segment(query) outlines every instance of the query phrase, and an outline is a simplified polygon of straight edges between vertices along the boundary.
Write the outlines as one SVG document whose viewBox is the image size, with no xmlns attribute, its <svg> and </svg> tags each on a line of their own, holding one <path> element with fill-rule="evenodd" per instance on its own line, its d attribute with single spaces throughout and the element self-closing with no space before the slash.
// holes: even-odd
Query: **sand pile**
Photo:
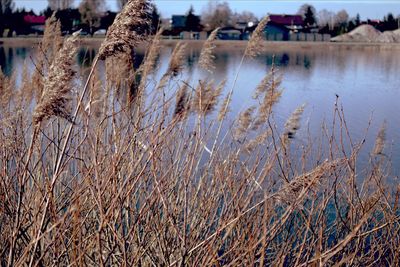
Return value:
<svg viewBox="0 0 400 267">
<path fill-rule="evenodd" d="M 370 25 L 361 25 L 352 31 L 348 33 L 338 36 L 335 37 L 331 39 L 332 41 L 341 42 L 375 42 L 375 40 L 379 39 L 382 33 Z"/>
<path fill-rule="evenodd" d="M 393 31 L 384 31 L 376 40 L 377 42 L 386 43 L 396 43 L 400 42 L 400 33 L 396 33 Z"/>
<path fill-rule="evenodd" d="M 352 31 L 348 33 L 332 38 L 331 41 L 338 42 L 368 42 L 389 43 L 400 43 L 400 29 L 393 31 L 386 31 L 382 33 L 370 25 L 361 25 Z"/>
</svg>

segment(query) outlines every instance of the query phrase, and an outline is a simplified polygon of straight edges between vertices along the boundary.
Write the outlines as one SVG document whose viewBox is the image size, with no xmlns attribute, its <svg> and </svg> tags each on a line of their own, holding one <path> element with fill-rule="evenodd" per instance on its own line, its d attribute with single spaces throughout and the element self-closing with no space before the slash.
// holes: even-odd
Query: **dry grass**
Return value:
<svg viewBox="0 0 400 267">
<path fill-rule="evenodd" d="M 254 91 L 259 104 L 239 114 L 234 123 L 227 117 L 233 88 L 223 98 L 223 84 L 215 87 L 208 77 L 196 83 L 180 80 L 182 45 L 177 47 L 161 90 L 158 81 L 154 81 L 154 62 L 159 44 L 155 44 L 140 69 L 124 72 L 125 64 L 114 64 L 114 73 L 125 73 L 130 77 L 119 76 L 99 77 L 96 58 L 86 85 L 75 94 L 67 80 L 69 71 L 55 83 L 54 66 L 68 61 L 57 60 L 57 55 L 49 53 L 37 71 L 25 74 L 20 87 L 15 84 L 15 76 L 9 77 L 0 74 L 1 103 L 0 124 L 0 266 L 223 266 L 314 266 L 319 265 L 396 266 L 400 264 L 399 189 L 387 183 L 390 173 L 390 159 L 382 156 L 385 139 L 384 126 L 379 134 L 369 164 L 362 170 L 357 169 L 359 153 L 365 142 L 355 142 L 347 133 L 346 119 L 338 102 L 334 107 L 334 119 L 330 127 L 324 127 L 320 139 L 298 145 L 294 134 L 300 127 L 304 106 L 295 111 L 284 129 L 276 128 L 273 116 L 273 107 L 280 97 L 279 78 L 274 68 Z M 132 74 L 143 89 L 139 101 L 126 99 L 132 89 Z M 124 43 L 116 55 L 108 44 L 105 55 L 128 62 Z M 65 92 L 69 94 L 68 104 L 73 108 L 68 117 L 57 109 L 67 107 Z M 37 84 L 43 87 L 43 96 L 37 93 Z M 34 115 L 47 109 L 46 117 Z M 292 138 L 289 144 L 282 140 L 290 134 Z"/>
</svg>

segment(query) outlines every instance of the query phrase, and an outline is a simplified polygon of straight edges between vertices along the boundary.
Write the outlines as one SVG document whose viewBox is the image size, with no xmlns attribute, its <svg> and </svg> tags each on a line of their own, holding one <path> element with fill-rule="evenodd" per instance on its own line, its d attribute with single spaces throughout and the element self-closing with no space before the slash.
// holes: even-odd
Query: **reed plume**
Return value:
<svg viewBox="0 0 400 267">
<path fill-rule="evenodd" d="M 175 117 L 180 117 L 178 118 L 182 119 L 187 115 L 187 111 L 188 111 L 190 107 L 189 104 L 188 85 L 187 82 L 186 82 L 182 84 L 179 89 L 176 96 L 176 100 L 174 114 Z"/>
<path fill-rule="evenodd" d="M 33 88 L 35 95 L 35 99 L 39 100 L 43 92 L 44 84 L 44 78 L 45 62 L 45 58 L 43 54 L 39 54 L 39 55 L 36 59 L 35 68 L 32 75 L 31 80 L 31 84 Z"/>
<path fill-rule="evenodd" d="M 27 104 L 31 102 L 33 94 L 33 89 L 31 85 L 31 81 L 27 63 L 25 60 L 22 70 L 21 78 L 21 82 L 19 90 L 17 94 L 17 106 L 20 108 L 24 108 L 23 105 L 24 103 Z"/>
<path fill-rule="evenodd" d="M 0 73 L 0 84 L 1 82 L 0 89 L 0 106 L 4 106 L 8 105 L 10 101 L 14 96 L 14 92 L 16 85 L 16 81 L 17 77 L 16 72 L 13 72 L 11 76 L 12 77 L 6 77 L 4 74 Z"/>
<path fill-rule="evenodd" d="M 146 86 L 146 84 L 148 76 L 152 74 L 156 69 L 156 64 L 161 48 L 161 35 L 163 31 L 161 27 L 154 37 L 151 44 L 144 61 L 140 67 L 138 71 L 139 72 L 141 77 L 140 82 L 138 88 L 138 92 L 142 92 Z"/>
<path fill-rule="evenodd" d="M 69 111 L 67 112 L 68 94 L 71 90 L 71 83 L 75 72 L 72 67 L 75 61 L 75 57 L 78 46 L 78 33 L 75 33 L 66 40 L 61 50 L 57 54 L 49 69 L 48 74 L 44 82 L 44 89 L 40 100 L 35 109 L 33 116 L 34 124 L 37 125 L 45 119 L 55 115 L 66 119 L 69 121 L 73 121 Z"/>
<path fill-rule="evenodd" d="M 295 201 L 301 194 L 304 198 L 306 191 L 314 189 L 317 185 L 321 183 L 321 179 L 325 176 L 328 176 L 334 169 L 344 166 L 345 160 L 341 159 L 336 159 L 332 161 L 326 160 L 322 163 L 310 171 L 295 177 L 288 183 L 285 184 L 274 197 L 279 200 L 288 203 L 292 203 L 294 199 Z"/>
<path fill-rule="evenodd" d="M 255 137 L 254 139 L 250 140 L 245 144 L 245 148 L 246 152 L 250 153 L 254 151 L 257 148 L 263 145 L 271 134 L 271 130 L 267 130 L 263 132 Z"/>
<path fill-rule="evenodd" d="M 150 1 L 146 0 L 129 0 L 125 5 L 121 12 L 116 16 L 115 20 L 108 30 L 106 37 L 99 50 L 99 59 L 103 60 L 111 56 L 117 55 L 117 54 L 129 51 L 135 47 L 140 42 L 146 39 L 148 34 L 150 31 L 150 14 L 151 10 Z"/>
<path fill-rule="evenodd" d="M 379 131 L 375 141 L 375 145 L 373 150 L 373 154 L 376 155 L 382 155 L 385 146 L 386 136 L 386 120 L 382 125 Z"/>
<path fill-rule="evenodd" d="M 4 86 L 5 88 L 4 83 L 6 79 L 6 76 L 4 74 L 2 70 L 2 68 L 0 65 L 0 93 L 2 96 L 4 88 Z"/>
<path fill-rule="evenodd" d="M 253 98 L 256 99 L 270 90 L 273 90 L 273 88 L 279 88 L 282 82 L 282 78 L 281 75 L 277 75 L 277 71 L 274 64 L 271 67 L 270 71 L 266 74 L 262 80 L 258 85 L 254 93 Z"/>
<path fill-rule="evenodd" d="M 235 130 L 234 135 L 235 139 L 239 139 L 245 135 L 250 128 L 251 125 L 253 121 L 253 114 L 255 110 L 255 107 L 253 106 L 248 108 L 239 114 L 237 126 Z"/>
<path fill-rule="evenodd" d="M 217 119 L 220 123 L 226 116 L 228 112 L 229 114 L 230 108 L 229 110 L 229 105 L 231 101 L 230 94 L 227 94 L 224 99 L 221 106 L 220 107 Z"/>
<path fill-rule="evenodd" d="M 196 89 L 194 97 L 192 106 L 195 111 L 204 116 L 208 114 L 213 111 L 215 107 L 218 102 L 218 98 L 220 95 L 225 85 L 226 80 L 224 80 L 214 89 L 214 82 L 212 81 L 208 83 L 207 82 L 199 81 L 199 84 Z"/>
<path fill-rule="evenodd" d="M 213 69 L 215 69 L 214 62 L 215 57 L 213 53 L 216 46 L 215 45 L 215 40 L 218 32 L 220 28 L 216 28 L 210 35 L 204 44 L 199 58 L 199 66 L 205 70 L 211 73 L 212 73 Z"/>
<path fill-rule="evenodd" d="M 63 40 L 61 32 L 61 25 L 60 21 L 56 17 L 56 12 L 53 12 L 52 16 L 46 20 L 45 24 L 45 28 L 42 40 L 39 46 L 41 55 L 45 54 L 46 61 L 50 64 L 55 58 L 56 54 L 61 48 L 63 44 Z"/>
<path fill-rule="evenodd" d="M 276 73 L 274 65 L 273 65 L 270 72 L 268 73 L 257 87 L 254 97 L 260 99 L 261 103 L 258 110 L 258 116 L 256 121 L 254 125 L 254 129 L 258 128 L 258 127 L 266 122 L 272 110 L 273 105 L 277 103 L 280 98 L 282 94 L 282 90 L 280 86 L 282 81 L 280 76 L 276 77 Z"/>
<path fill-rule="evenodd" d="M 85 108 L 85 111 L 87 111 L 90 113 L 94 112 L 93 113 L 95 117 L 100 117 L 105 97 L 105 93 L 103 89 L 103 86 L 102 81 L 100 78 L 100 74 L 98 69 L 96 69 L 91 80 L 90 79 L 89 90 L 90 91 L 89 98 L 89 102 Z"/>
<path fill-rule="evenodd" d="M 160 28 L 154 37 L 151 44 L 146 56 L 146 57 L 143 63 L 140 67 L 140 71 L 141 71 L 144 77 L 146 77 L 152 73 L 156 69 L 156 65 L 157 59 L 159 55 L 161 47 L 161 36 L 164 28 Z"/>
<path fill-rule="evenodd" d="M 259 23 L 256 28 L 252 34 L 245 51 L 244 56 L 246 57 L 253 58 L 259 55 L 262 51 L 262 43 L 265 39 L 265 28 L 267 24 L 269 21 L 269 17 L 264 17 Z"/>
<path fill-rule="evenodd" d="M 283 140 L 285 144 L 288 144 L 290 139 L 293 139 L 296 133 L 300 127 L 300 120 L 305 108 L 305 104 L 303 104 L 294 111 L 288 119 L 285 124 L 285 131 L 283 135 Z"/>
<path fill-rule="evenodd" d="M 183 62 L 187 45 L 188 44 L 179 42 L 174 49 L 172 53 L 167 72 L 164 76 L 171 76 L 173 77 L 178 75 L 182 70 L 184 66 Z"/>
</svg>

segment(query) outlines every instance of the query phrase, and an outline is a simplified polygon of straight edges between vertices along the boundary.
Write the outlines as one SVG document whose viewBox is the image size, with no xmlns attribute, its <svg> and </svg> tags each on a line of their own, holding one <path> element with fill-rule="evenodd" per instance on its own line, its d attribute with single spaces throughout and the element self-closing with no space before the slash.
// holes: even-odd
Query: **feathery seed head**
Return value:
<svg viewBox="0 0 400 267">
<path fill-rule="evenodd" d="M 146 86 L 147 78 L 150 75 L 156 70 L 156 65 L 157 59 L 160 53 L 161 45 L 161 35 L 163 31 L 163 27 L 162 29 L 161 27 L 154 37 L 151 44 L 149 49 L 148 50 L 146 57 L 139 69 L 142 78 L 138 87 L 138 91 L 143 91 Z"/>
<path fill-rule="evenodd" d="M 213 52 L 215 48 L 215 40 L 218 32 L 220 28 L 216 28 L 210 35 L 204 44 L 200 55 L 199 62 L 199 66 L 205 70 L 206 70 L 211 73 L 215 67 L 213 63 L 214 63 L 215 55 L 214 57 Z"/>
<path fill-rule="evenodd" d="M 324 162 L 305 174 L 300 175 L 294 178 L 290 182 L 285 184 L 277 193 L 275 197 L 276 199 L 287 203 L 291 203 L 299 197 L 301 196 L 305 197 L 308 190 L 312 190 L 321 183 L 323 177 L 324 177 L 328 174 L 335 169 L 343 167 L 345 161 L 341 159 L 336 160 L 332 161 L 325 160 Z"/>
<path fill-rule="evenodd" d="M 386 122 L 385 120 L 381 127 L 376 138 L 375 145 L 373 150 L 373 154 L 376 155 L 382 155 L 385 144 L 386 138 Z"/>
<path fill-rule="evenodd" d="M 117 15 L 114 22 L 108 30 L 106 37 L 99 50 L 99 59 L 103 60 L 108 57 L 127 51 L 135 46 L 141 41 L 145 40 L 150 30 L 150 14 L 151 10 L 150 1 L 146 0 L 129 0 L 125 5 L 121 12 Z"/>
<path fill-rule="evenodd" d="M 202 115 L 206 115 L 213 111 L 215 107 L 218 102 L 218 98 L 220 95 L 225 85 L 226 81 L 227 80 L 223 80 L 214 90 L 214 81 L 208 82 L 199 81 L 199 85 L 197 86 L 193 101 L 193 109 Z"/>
<path fill-rule="evenodd" d="M 264 17 L 259 23 L 258 25 L 252 34 L 245 51 L 245 55 L 246 57 L 253 58 L 259 55 L 262 51 L 262 43 L 265 39 L 265 35 L 264 31 L 266 26 L 269 21 L 269 17 Z"/>
<path fill-rule="evenodd" d="M 229 111 L 229 107 L 231 100 L 230 94 L 228 93 L 225 97 L 220 108 L 218 115 L 218 121 L 221 122 L 226 116 Z"/>
<path fill-rule="evenodd" d="M 71 82 L 75 73 L 72 67 L 78 47 L 78 34 L 75 33 L 65 41 L 63 47 L 57 54 L 49 69 L 48 74 L 44 81 L 44 89 L 40 100 L 36 108 L 33 116 L 34 124 L 37 125 L 43 120 L 52 116 L 58 116 L 66 119 L 70 121 L 72 120 L 71 116 L 67 110 L 68 97 L 67 96 L 71 89 Z"/>
<path fill-rule="evenodd" d="M 247 132 L 250 128 L 251 125 L 253 121 L 253 115 L 255 108 L 254 106 L 248 108 L 247 109 L 239 114 L 237 126 L 234 134 L 235 139 L 239 139 L 243 137 Z"/>
<path fill-rule="evenodd" d="M 187 45 L 186 43 L 178 43 L 174 49 L 172 53 L 168 68 L 166 75 L 172 76 L 176 76 L 181 72 L 183 68 L 183 64 L 185 53 L 185 52 Z"/>
<path fill-rule="evenodd" d="M 271 114 L 273 105 L 278 102 L 282 93 L 282 89 L 280 88 L 281 82 L 281 78 L 276 76 L 274 66 L 272 66 L 271 70 L 264 78 L 258 86 L 255 93 L 254 98 L 261 98 L 262 96 L 261 104 L 258 111 L 258 117 L 254 125 L 255 129 L 266 122 L 270 114 Z"/>
<path fill-rule="evenodd" d="M 180 118 L 184 118 L 187 114 L 187 112 L 189 108 L 189 100 L 188 91 L 187 93 L 188 85 L 186 81 L 179 89 L 176 96 L 176 101 L 174 113 L 174 117 L 176 117 L 180 116 Z"/>
<path fill-rule="evenodd" d="M 306 105 L 304 104 L 303 104 L 294 111 L 288 119 L 285 124 L 285 131 L 283 137 L 283 141 L 285 145 L 289 144 L 290 139 L 293 139 L 296 133 L 300 127 L 300 122 L 301 116 L 303 113 Z"/>
<path fill-rule="evenodd" d="M 40 44 L 41 50 L 42 53 L 43 51 L 46 55 L 47 59 L 50 59 L 50 61 L 54 60 L 56 54 L 61 48 L 63 44 L 63 41 L 61 33 L 61 24 L 59 20 L 57 20 L 56 15 L 55 17 L 56 12 L 54 12 L 51 17 L 46 20 L 44 34 L 42 40 Z"/>
</svg>

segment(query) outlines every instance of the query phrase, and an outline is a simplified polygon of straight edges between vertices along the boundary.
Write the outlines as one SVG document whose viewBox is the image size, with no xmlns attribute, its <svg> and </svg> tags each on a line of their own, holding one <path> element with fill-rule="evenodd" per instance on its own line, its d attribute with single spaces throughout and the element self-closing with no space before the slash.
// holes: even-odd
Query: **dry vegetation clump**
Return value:
<svg viewBox="0 0 400 267">
<path fill-rule="evenodd" d="M 222 98 L 224 84 L 217 86 L 205 78 L 198 83 L 180 80 L 175 74 L 183 69 L 181 45 L 177 47 L 164 86 L 159 90 L 154 61 L 159 47 L 159 39 L 155 38 L 141 67 L 124 73 L 128 75 L 99 77 L 98 61 L 111 57 L 118 60 L 145 36 L 146 29 L 140 28 L 134 36 L 124 35 L 125 40 L 118 42 L 110 32 L 99 58 L 94 61 L 86 84 L 74 94 L 71 81 L 76 37 L 65 40 L 59 55 L 41 70 L 44 78 L 38 79 L 37 72 L 23 74 L 26 80 L 33 79 L 44 86 L 40 102 L 23 93 L 16 102 L 15 92 L 28 91 L 27 83 L 17 84 L 10 78 L 0 74 L 0 87 L 2 94 L 0 121 L 0 266 L 11 266 L 278 266 L 350 265 L 359 266 L 398 266 L 400 262 L 399 187 L 389 186 L 390 158 L 382 156 L 385 139 L 384 129 L 379 132 L 374 150 L 366 168 L 358 169 L 359 154 L 365 142 L 352 140 L 348 133 L 344 115 L 338 103 L 334 107 L 334 118 L 331 127 L 324 127 L 320 139 L 300 143 L 297 139 L 304 106 L 295 111 L 283 130 L 275 125 L 273 108 L 281 93 L 280 80 L 274 67 L 255 91 L 257 104 L 241 112 L 237 118 L 227 115 L 234 87 Z M 117 33 L 131 28 L 131 24 L 148 25 L 142 12 L 147 12 L 147 1 L 130 0 L 112 28 Z M 132 73 L 141 74 L 142 78 L 135 84 L 142 87 L 141 100 L 125 105 L 123 99 L 127 94 Z M 285 136 L 290 137 L 290 143 L 281 142 Z M 119 88 L 119 94 L 114 87 L 119 84 L 128 84 Z M 252 60 L 245 55 L 242 60 Z"/>
<path fill-rule="evenodd" d="M 213 52 L 216 46 L 215 45 L 215 40 L 218 32 L 220 28 L 217 28 L 213 31 L 212 31 L 210 35 L 204 44 L 199 58 L 199 63 L 198 61 L 199 66 L 205 70 L 209 71 L 211 74 L 215 67 L 213 63 L 214 63 L 215 56 L 214 56 Z"/>
<path fill-rule="evenodd" d="M 38 125 L 40 123 L 46 118 L 53 116 L 58 116 L 66 119 L 72 121 L 70 113 L 67 109 L 68 99 L 68 95 L 73 87 L 72 82 L 75 72 L 72 67 L 74 63 L 76 54 L 78 47 L 78 35 L 74 34 L 66 40 L 63 46 L 56 56 L 49 68 L 48 73 L 44 81 L 44 89 L 38 104 L 35 109 L 33 116 L 33 121 L 34 125 Z"/>
</svg>

